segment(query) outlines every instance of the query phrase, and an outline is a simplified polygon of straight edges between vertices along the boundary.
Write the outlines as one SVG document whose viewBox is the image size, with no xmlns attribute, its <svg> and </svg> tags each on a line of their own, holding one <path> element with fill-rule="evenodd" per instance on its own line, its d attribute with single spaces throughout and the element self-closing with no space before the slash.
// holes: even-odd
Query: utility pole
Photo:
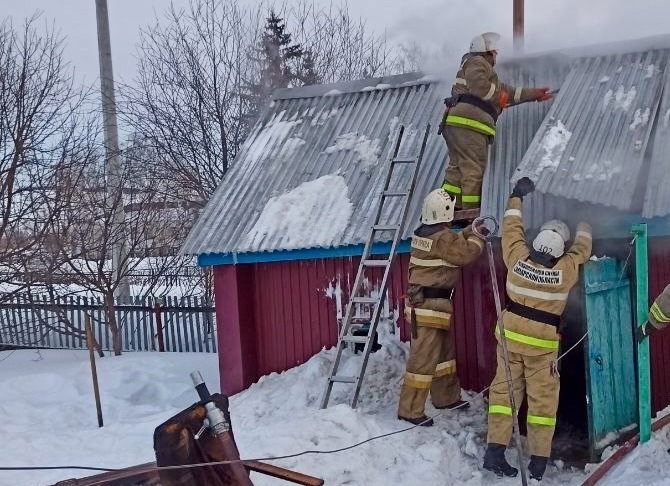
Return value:
<svg viewBox="0 0 670 486">
<path fill-rule="evenodd" d="M 514 53 L 521 56 L 524 52 L 524 0 L 513 0 L 513 33 Z"/>
<path fill-rule="evenodd" d="M 122 167 L 119 156 L 118 130 L 115 97 L 108 12 L 107 0 L 96 0 L 96 11 L 98 42 L 102 104 L 106 161 L 106 178 L 107 194 L 110 200 L 109 208 L 113 211 L 111 223 L 112 267 L 112 274 L 118 285 L 115 292 L 116 296 L 127 297 L 130 291 L 125 269 L 127 265 L 127 252 L 125 238 L 125 216 L 124 212 Z"/>
</svg>

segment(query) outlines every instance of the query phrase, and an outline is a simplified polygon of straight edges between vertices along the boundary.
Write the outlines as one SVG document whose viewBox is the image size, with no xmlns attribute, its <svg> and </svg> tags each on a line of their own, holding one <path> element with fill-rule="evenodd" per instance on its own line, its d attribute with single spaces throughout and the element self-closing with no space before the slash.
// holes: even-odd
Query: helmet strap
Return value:
<svg viewBox="0 0 670 486">
<path fill-rule="evenodd" d="M 551 268 L 554 267 L 558 259 L 554 257 L 548 253 L 542 253 L 530 247 L 530 252 L 529 256 L 532 261 L 545 267 Z"/>
</svg>

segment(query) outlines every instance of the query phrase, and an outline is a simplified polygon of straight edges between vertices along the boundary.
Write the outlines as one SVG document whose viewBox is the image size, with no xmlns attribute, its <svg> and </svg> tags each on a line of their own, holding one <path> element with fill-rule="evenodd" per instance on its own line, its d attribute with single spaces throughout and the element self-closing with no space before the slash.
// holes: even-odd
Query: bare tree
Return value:
<svg viewBox="0 0 670 486">
<path fill-rule="evenodd" d="M 235 0 L 191 0 L 186 8 L 178 9 L 173 5 L 148 28 L 142 32 L 138 56 L 138 73 L 135 85 L 122 88 L 122 112 L 126 125 L 133 129 L 135 139 L 151 146 L 157 154 L 163 176 L 170 179 L 184 199 L 201 205 L 208 200 L 237 154 L 249 131 L 248 115 L 259 111 L 245 93 L 245 87 L 260 83 L 264 66 L 252 60 L 266 33 L 264 19 L 270 15 L 271 9 L 266 3 L 252 9 L 245 9 Z M 281 7 L 280 13 L 293 37 L 293 44 L 300 45 L 303 55 L 293 68 L 295 76 L 302 83 L 329 82 L 389 74 L 396 69 L 394 53 L 384 37 L 370 33 L 363 21 L 353 18 L 346 7 L 320 9 L 307 1 Z"/>
<path fill-rule="evenodd" d="M 315 71 L 321 82 L 327 83 L 392 74 L 398 72 L 397 65 L 398 54 L 394 46 L 389 43 L 384 35 L 380 35 L 369 29 L 363 19 L 352 17 L 346 5 L 319 7 L 313 2 L 299 0 L 293 3 L 285 5 L 282 14 L 287 20 L 288 27 L 293 34 L 293 39 L 312 54 Z"/>
<path fill-rule="evenodd" d="M 248 21 L 244 12 L 234 0 L 193 0 L 185 10 L 178 10 L 172 5 L 155 25 L 142 32 L 140 46 L 136 86 L 123 91 L 125 120 L 144 142 L 150 143 L 161 159 L 162 169 L 166 176 L 177 182 L 184 199 L 201 204 L 209 198 L 233 159 L 246 135 L 242 130 L 241 117 L 247 111 L 244 100 L 239 96 L 239 88 L 246 75 L 246 50 L 249 43 Z"/>
<path fill-rule="evenodd" d="M 55 233 L 54 244 L 58 244 L 58 256 L 61 263 L 60 271 L 68 276 L 69 281 L 91 292 L 102 296 L 105 307 L 106 323 L 110 330 L 113 352 L 117 355 L 121 354 L 122 347 L 120 325 L 117 321 L 115 306 L 118 302 L 128 304 L 114 298 L 117 287 L 147 262 L 147 255 L 156 254 L 159 248 L 169 248 L 173 255 L 179 242 L 184 238 L 182 221 L 187 217 L 188 208 L 172 205 L 165 194 L 156 190 L 150 178 L 137 175 L 130 164 L 125 164 L 122 180 L 123 192 L 111 193 L 105 189 L 104 182 L 107 177 L 101 155 L 98 160 L 70 173 L 70 177 L 62 177 L 62 184 L 73 189 L 64 189 L 70 196 L 68 203 L 55 217 L 53 226 Z M 124 240 L 128 251 L 119 267 L 124 270 L 120 273 L 111 271 L 111 252 L 120 238 Z M 163 257 L 154 260 L 155 280 L 153 285 L 157 284 L 168 269 L 174 270 L 176 261 Z M 118 205 L 124 205 L 125 223 L 123 229 L 111 224 Z M 151 287 L 144 292 L 151 292 Z"/>
<path fill-rule="evenodd" d="M 59 173 L 80 160 L 90 151 L 90 123 L 83 112 L 87 93 L 76 84 L 63 56 L 63 42 L 51 25 L 38 26 L 40 17 L 34 16 L 26 20 L 19 29 L 9 21 L 0 22 L 0 277 L 3 298 L 26 289 L 32 276 L 50 272 L 55 261 L 42 257 L 46 252 L 52 229 L 53 218 L 63 209 L 65 202 L 54 189 Z"/>
</svg>

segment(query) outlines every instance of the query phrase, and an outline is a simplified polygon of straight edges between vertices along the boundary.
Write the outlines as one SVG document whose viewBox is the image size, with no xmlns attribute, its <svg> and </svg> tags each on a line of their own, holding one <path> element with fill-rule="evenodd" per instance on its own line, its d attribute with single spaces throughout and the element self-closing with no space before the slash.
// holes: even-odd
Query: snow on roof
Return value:
<svg viewBox="0 0 670 486">
<path fill-rule="evenodd" d="M 666 162 L 670 147 L 670 89 L 663 89 L 670 79 L 666 73 L 669 49 L 653 49 L 635 52 L 580 57 L 563 52 L 517 59 L 497 67 L 502 80 L 514 86 L 548 86 L 561 89 L 553 103 L 527 103 L 506 110 L 499 120 L 491 161 L 485 174 L 482 197 L 482 213 L 501 217 L 510 188 L 507 182 L 529 173 L 536 180 L 535 202 L 527 217 L 531 227 L 550 217 L 575 217 L 587 208 L 607 206 L 649 217 L 670 214 L 670 174 Z M 348 225 L 326 248 L 365 243 L 397 125 L 407 125 L 405 151 L 413 155 L 426 124 L 438 125 L 442 112 L 442 99 L 450 86 L 420 73 L 280 90 L 251 133 L 236 160 L 189 235 L 183 249 L 187 254 L 226 254 L 260 252 L 259 239 L 248 236 L 270 200 L 290 192 L 302 184 L 334 173 L 343 177 L 353 211 Z M 408 238 L 417 219 L 423 197 L 441 183 L 447 162 L 446 146 L 442 138 L 431 134 L 402 238 Z M 261 239 L 263 251 L 285 251 L 288 238 L 277 235 Z M 653 139 L 650 157 L 645 158 L 648 142 Z M 323 243 L 303 240 L 320 248 Z M 653 131 L 664 136 L 651 137 Z M 659 113 L 659 123 L 653 123 Z"/>
<path fill-rule="evenodd" d="M 185 242 L 184 251 L 190 254 L 236 254 L 306 248 L 329 248 L 365 242 L 384 179 L 395 136 L 400 125 L 405 124 L 405 133 L 400 155 L 417 154 L 427 123 L 433 124 L 417 188 L 411 203 L 405 238 L 409 237 L 418 218 L 423 195 L 440 185 L 447 159 L 445 142 L 434 134 L 442 112 L 442 100 L 449 87 L 417 74 L 413 74 L 316 87 L 310 86 L 275 93 L 275 101 L 264 113 L 245 143 L 226 177 L 209 202 Z M 400 201 L 393 201 L 386 206 L 385 216 L 400 212 Z M 411 180 L 408 166 L 394 172 L 403 180 Z"/>
<path fill-rule="evenodd" d="M 670 50 L 649 51 L 580 59 L 574 63 L 557 97 L 519 165 L 515 178 L 528 175 L 535 179 L 537 191 L 589 203 L 614 207 L 626 211 L 641 211 L 645 217 L 657 213 L 658 208 L 645 206 L 635 198 L 638 185 L 646 185 L 648 172 L 644 170 L 645 152 L 652 133 L 652 125 L 648 122 L 654 118 L 659 107 L 664 86 L 664 75 Z M 666 190 L 662 215 L 670 211 L 670 190 Z"/>
<path fill-rule="evenodd" d="M 348 191 L 345 179 L 341 176 L 332 174 L 324 176 L 312 181 L 305 182 L 284 194 L 269 199 L 255 224 L 239 243 L 240 250 L 244 251 L 245 246 L 263 251 L 265 246 L 264 242 L 280 241 L 282 247 L 288 249 L 311 247 L 329 247 L 348 226 L 352 210 L 352 204 L 347 195 Z"/>
</svg>

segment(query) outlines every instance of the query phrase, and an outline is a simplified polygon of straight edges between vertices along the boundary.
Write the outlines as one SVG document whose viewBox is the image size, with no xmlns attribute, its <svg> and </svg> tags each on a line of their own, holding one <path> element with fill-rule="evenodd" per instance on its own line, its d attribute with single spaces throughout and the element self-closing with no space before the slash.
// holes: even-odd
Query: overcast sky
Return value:
<svg viewBox="0 0 670 486">
<path fill-rule="evenodd" d="M 670 33 L 670 0 L 526 0 L 526 45 L 528 51 L 542 51 L 557 47 L 572 46 Z M 355 0 L 348 3 L 352 15 L 364 17 L 371 28 L 381 32 L 385 29 L 390 39 L 412 40 L 432 51 L 446 45 L 450 52 L 459 53 L 467 48 L 470 38 L 477 33 L 490 30 L 498 31 L 511 44 L 512 18 L 512 0 Z M 98 79 L 98 64 L 94 0 L 2 0 L 1 16 L 10 16 L 17 22 L 39 9 L 46 19 L 54 21 L 68 42 L 66 54 L 77 70 L 89 83 Z M 155 12 L 163 10 L 169 4 L 169 0 L 108 0 L 115 76 L 129 82 L 135 73 L 135 49 L 140 28 L 152 22 Z M 173 0 L 176 5 L 185 5 L 189 0 Z M 318 4 L 327 5 L 332 0 L 314 0 Z M 255 0 L 238 0 L 243 4 L 255 4 Z"/>
</svg>

